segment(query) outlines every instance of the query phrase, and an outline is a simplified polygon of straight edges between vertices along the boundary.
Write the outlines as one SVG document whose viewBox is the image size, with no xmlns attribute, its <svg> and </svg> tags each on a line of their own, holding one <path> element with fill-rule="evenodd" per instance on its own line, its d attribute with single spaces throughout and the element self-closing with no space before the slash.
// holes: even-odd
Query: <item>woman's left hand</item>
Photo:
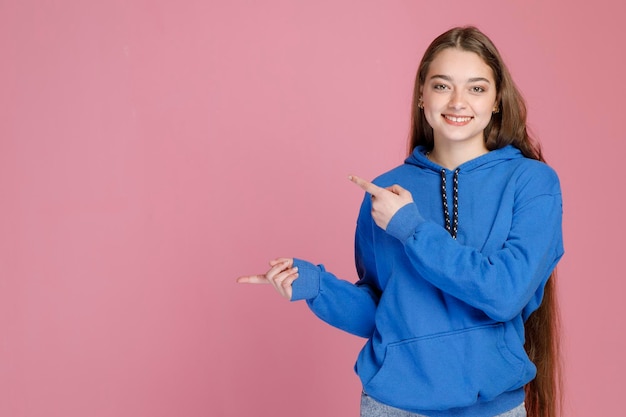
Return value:
<svg viewBox="0 0 626 417">
<path fill-rule="evenodd" d="M 372 216 L 376 224 L 385 231 L 391 219 L 400 208 L 414 201 L 410 192 L 398 185 L 393 185 L 387 188 L 383 188 L 356 176 L 349 176 L 349 179 L 356 184 L 362 189 L 371 195 L 372 201 Z"/>
</svg>

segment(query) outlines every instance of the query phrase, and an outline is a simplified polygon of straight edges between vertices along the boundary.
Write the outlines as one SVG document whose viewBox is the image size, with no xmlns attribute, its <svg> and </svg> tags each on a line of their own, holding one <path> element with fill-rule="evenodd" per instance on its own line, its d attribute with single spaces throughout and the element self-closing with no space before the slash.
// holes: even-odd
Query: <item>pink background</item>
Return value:
<svg viewBox="0 0 626 417">
<path fill-rule="evenodd" d="M 352 238 L 361 192 L 345 179 L 350 172 L 370 178 L 400 163 L 404 157 L 413 76 L 424 48 L 436 36 L 453 25 L 476 24 L 497 42 L 529 104 L 531 129 L 541 138 L 549 162 L 560 172 L 564 194 L 566 255 L 559 267 L 564 328 L 566 417 L 620 415 L 623 409 L 626 340 L 623 255 L 624 128 L 624 16 L 617 1 L 542 2 L 537 0 L 420 2 L 416 1 L 296 1 L 116 0 L 100 1 L 0 0 L 0 417 L 188 416 L 357 416 L 360 386 L 351 368 L 363 340 L 324 325 L 302 304 L 281 300 L 271 288 L 235 285 L 237 275 L 266 271 L 266 261 L 275 256 L 296 256 L 322 263 L 342 277 L 354 281 Z"/>
</svg>

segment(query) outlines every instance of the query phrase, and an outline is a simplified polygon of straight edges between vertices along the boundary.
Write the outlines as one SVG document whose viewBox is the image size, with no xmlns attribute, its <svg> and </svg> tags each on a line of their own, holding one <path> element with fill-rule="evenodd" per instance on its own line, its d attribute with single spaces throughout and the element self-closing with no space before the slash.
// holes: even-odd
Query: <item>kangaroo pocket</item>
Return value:
<svg viewBox="0 0 626 417">
<path fill-rule="evenodd" d="M 492 399 L 505 392 L 522 386 L 523 370 L 527 359 L 520 345 L 518 355 L 513 354 L 505 344 L 504 335 L 504 327 L 501 323 L 464 330 L 406 340 L 388 345 L 381 368 L 364 387 L 365 391 L 381 401 L 393 406 L 410 410 L 441 410 L 472 405 L 480 398 L 487 401 Z"/>
</svg>

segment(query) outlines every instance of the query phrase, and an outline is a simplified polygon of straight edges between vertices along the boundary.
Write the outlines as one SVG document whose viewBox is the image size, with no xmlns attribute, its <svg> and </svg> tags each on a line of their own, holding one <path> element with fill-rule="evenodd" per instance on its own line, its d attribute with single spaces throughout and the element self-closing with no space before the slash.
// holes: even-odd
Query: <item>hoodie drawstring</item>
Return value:
<svg viewBox="0 0 626 417">
<path fill-rule="evenodd" d="M 458 228 L 458 181 L 459 167 L 454 171 L 453 182 L 453 209 L 452 220 L 450 219 L 447 199 L 446 174 L 445 169 L 441 169 L 441 191 L 445 222 L 445 229 L 449 232 L 453 239 L 456 239 Z"/>
</svg>

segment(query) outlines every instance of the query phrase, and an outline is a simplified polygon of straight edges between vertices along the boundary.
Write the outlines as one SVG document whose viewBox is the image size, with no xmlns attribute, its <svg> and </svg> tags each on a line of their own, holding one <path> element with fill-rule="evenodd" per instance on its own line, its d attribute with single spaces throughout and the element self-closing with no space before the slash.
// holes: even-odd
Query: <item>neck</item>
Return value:
<svg viewBox="0 0 626 417">
<path fill-rule="evenodd" d="M 430 160 L 447 169 L 452 170 L 466 162 L 488 153 L 487 149 L 483 143 L 478 146 L 470 144 L 455 143 L 453 144 L 436 144 L 428 155 Z"/>
</svg>

